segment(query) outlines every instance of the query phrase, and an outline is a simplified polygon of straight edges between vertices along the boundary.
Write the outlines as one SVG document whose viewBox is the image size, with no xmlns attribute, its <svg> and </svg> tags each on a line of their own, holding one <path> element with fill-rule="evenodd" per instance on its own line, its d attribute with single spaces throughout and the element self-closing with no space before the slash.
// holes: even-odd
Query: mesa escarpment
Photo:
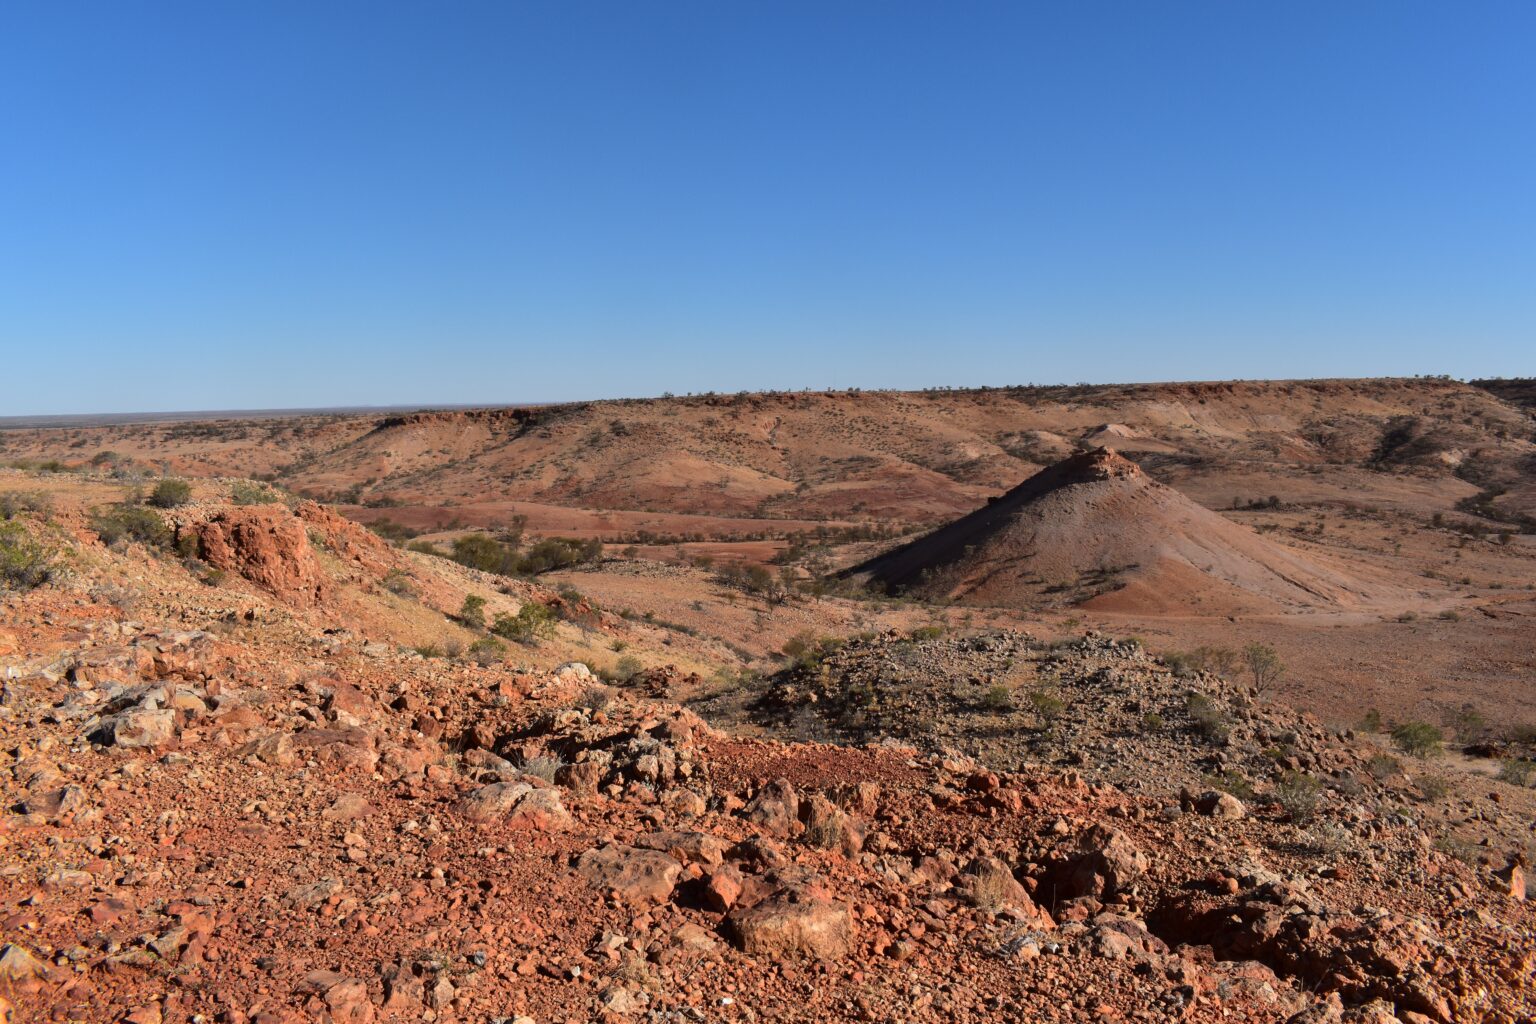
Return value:
<svg viewBox="0 0 1536 1024">
<path fill-rule="evenodd" d="M 1325 607 L 1401 606 L 1410 596 L 1404 588 L 1371 578 L 1369 567 L 1343 565 L 1334 557 L 1299 553 L 1201 506 L 1157 482 L 1111 448 L 1099 448 L 1064 459 L 954 523 L 850 570 L 849 575 L 890 591 L 992 606 L 1032 607 L 1048 596 L 1093 607 L 1188 613 L 1207 603 L 1226 612 Z"/>
<path fill-rule="evenodd" d="M 1205 672 L 1179 674 L 1132 644 L 1092 635 L 1054 647 L 1014 634 L 904 640 L 881 634 L 809 662 L 774 690 L 779 709 L 825 709 L 836 729 L 888 715 L 890 741 L 850 746 L 741 737 L 651 693 L 670 685 L 664 659 L 693 640 L 617 616 L 558 623 L 555 634 L 486 661 L 412 649 L 400 641 L 430 616 L 443 637 L 467 629 L 466 594 L 512 614 L 549 590 L 377 543 L 322 508 L 229 505 L 220 484 L 199 484 L 187 506 L 145 511 L 168 529 L 104 544 L 93 516 L 128 495 L 105 481 L 66 481 L 52 503 L 13 511 L 10 523 L 52 550 L 62 571 L 3 600 L 0 777 L 9 811 L 0 818 L 3 993 L 21 1019 L 290 1022 L 647 1020 L 988 1020 L 1519 1021 L 1536 1012 L 1532 912 L 1512 834 L 1529 818 L 1529 792 L 1488 779 L 1436 796 L 1420 791 L 1413 763 L 1375 772 L 1370 738 L 1339 733 Z M 1002 684 L 1034 730 L 1049 716 L 1052 737 L 1005 766 L 956 750 L 924 721 L 942 680 L 967 704 Z M 554 662 L 581 643 L 605 659 L 618 639 L 654 666 L 606 686 L 583 664 Z M 177 546 L 172 524 L 213 524 L 232 555 L 224 578 Z M 1442 806 L 1489 841 L 1470 850 L 1445 842 L 1430 808 Z M 859 706 L 858 695 L 901 670 L 913 691 Z M 1024 698 L 1047 685 L 1067 708 Z M 34 491 L 52 476 L 5 477 Z"/>
<path fill-rule="evenodd" d="M 1441 508 L 1478 492 L 1478 477 L 1498 474 L 1532 454 L 1530 414 L 1481 388 L 1442 379 L 1392 380 L 1187 383 L 898 392 L 763 393 L 622 400 L 496 410 L 429 412 L 383 417 L 313 416 L 288 419 L 5 431 L 0 437 L 6 457 L 85 462 L 104 454 L 185 474 L 274 475 L 290 488 L 322 499 L 414 507 L 520 501 L 589 508 L 799 519 L 877 518 L 927 526 L 959 516 L 1031 472 L 1071 454 L 1078 444 L 1108 444 L 1157 455 L 1152 473 L 1210 504 L 1230 500 L 1222 481 L 1236 472 L 1267 474 L 1284 500 L 1318 492 L 1343 501 L 1362 490 L 1424 507 L 1425 494 L 1405 495 L 1382 472 L 1422 477 Z M 1523 497 L 1497 499 L 1514 507 Z"/>
</svg>

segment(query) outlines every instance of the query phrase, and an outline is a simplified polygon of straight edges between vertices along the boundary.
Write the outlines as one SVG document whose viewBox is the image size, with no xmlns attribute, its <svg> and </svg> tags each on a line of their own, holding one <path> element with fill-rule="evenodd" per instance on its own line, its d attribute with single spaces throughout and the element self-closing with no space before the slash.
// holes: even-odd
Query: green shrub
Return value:
<svg viewBox="0 0 1536 1024">
<path fill-rule="evenodd" d="M 1251 781 L 1242 772 L 1235 769 L 1227 769 L 1219 773 L 1207 774 L 1201 778 L 1206 787 L 1228 793 L 1245 801 L 1254 801 L 1256 793 Z"/>
<path fill-rule="evenodd" d="M 516 573 L 518 562 L 517 550 L 484 533 L 477 533 L 455 538 L 449 558 L 466 566 L 485 572 L 503 575 L 512 575 Z"/>
<path fill-rule="evenodd" d="M 1002 684 L 995 684 L 987 689 L 982 696 L 980 703 L 985 710 L 1001 713 L 1013 710 L 1013 699 L 1012 694 L 1008 687 Z"/>
<path fill-rule="evenodd" d="M 1317 778 L 1302 772 L 1286 771 L 1275 785 L 1275 797 L 1293 821 L 1300 822 L 1310 820 L 1315 813 L 1324 786 Z"/>
<path fill-rule="evenodd" d="M 1142 716 L 1141 723 L 1141 728 L 1144 733 L 1154 733 L 1162 731 L 1165 725 L 1165 721 L 1161 715 L 1153 712 L 1148 712 Z"/>
<path fill-rule="evenodd" d="M 57 571 L 53 552 L 44 544 L 36 539 L 18 522 L 0 522 L 0 590 L 27 591 L 42 585 L 54 577 Z"/>
<path fill-rule="evenodd" d="M 1498 775 L 1499 779 L 1516 786 L 1527 787 L 1531 784 L 1532 778 L 1536 776 L 1536 763 L 1522 759 L 1512 758 L 1507 758 L 1501 761 Z"/>
<path fill-rule="evenodd" d="M 48 495 L 38 493 L 6 492 L 0 494 L 0 520 L 10 520 L 24 512 L 29 512 L 46 519 L 52 512 L 52 501 Z"/>
<path fill-rule="evenodd" d="M 1188 695 L 1186 702 L 1186 709 L 1198 732 L 1212 742 L 1225 743 L 1230 733 L 1230 724 L 1226 715 L 1212 699 L 1204 694 L 1196 692 Z"/>
<path fill-rule="evenodd" d="M 525 575 L 534 575 L 577 565 L 601 557 L 603 544 L 595 539 L 582 541 L 559 538 L 548 538 L 535 543 L 521 558 L 517 571 Z"/>
<path fill-rule="evenodd" d="M 499 540 L 483 533 L 464 535 L 454 540 L 450 558 L 472 568 L 501 575 L 533 575 L 573 566 L 599 557 L 603 549 L 602 542 L 595 540 L 582 541 L 557 538 L 547 538 L 536 543 L 525 553 L 520 554 L 517 545 Z"/>
<path fill-rule="evenodd" d="M 612 668 L 600 672 L 600 676 L 606 681 L 618 684 L 628 683 L 644 671 L 645 665 L 637 658 L 630 655 L 625 655 L 617 659 Z"/>
<path fill-rule="evenodd" d="M 933 624 L 919 627 L 910 631 L 909 635 L 912 640 L 921 641 L 937 639 L 944 635 L 945 629 L 944 625 Z"/>
<path fill-rule="evenodd" d="M 231 502 L 236 505 L 255 505 L 276 503 L 282 500 L 281 495 L 265 485 L 249 481 L 238 481 L 231 486 L 230 495 Z"/>
<path fill-rule="evenodd" d="M 1452 730 L 1458 742 L 1464 744 L 1473 743 L 1481 737 L 1486 727 L 1486 719 L 1471 704 L 1465 704 L 1449 717 L 1447 724 Z"/>
<path fill-rule="evenodd" d="M 524 603 L 515 616 L 504 613 L 497 616 L 491 627 L 491 632 L 501 637 L 523 643 L 530 644 L 554 634 L 556 621 L 555 613 L 545 606 L 531 600 Z"/>
<path fill-rule="evenodd" d="M 1360 724 L 1360 728 L 1364 731 L 1375 733 L 1379 733 L 1384 731 L 1385 725 L 1380 711 L 1374 708 L 1369 710 L 1363 718 Z"/>
<path fill-rule="evenodd" d="M 829 638 L 819 638 L 809 631 L 803 631 L 794 635 L 782 645 L 781 650 L 788 662 L 788 668 L 793 669 L 801 668 L 815 670 L 821 665 L 827 654 L 836 649 L 837 643 Z"/>
<path fill-rule="evenodd" d="M 475 640 L 467 649 L 467 656 L 478 665 L 487 666 L 497 663 L 504 658 L 506 651 L 506 646 L 494 637 L 484 636 Z"/>
<path fill-rule="evenodd" d="M 540 755 L 524 759 L 518 769 L 522 774 L 538 778 L 553 785 L 558 770 L 565 764 L 560 758 L 549 755 Z"/>
<path fill-rule="evenodd" d="M 159 481 L 147 499 L 147 503 L 157 508 L 168 509 L 183 505 L 191 501 L 191 485 L 184 480 L 168 478 Z"/>
<path fill-rule="evenodd" d="M 590 684 L 582 689 L 575 698 L 574 707 L 589 709 L 595 711 L 602 711 L 609 707 L 613 700 L 613 693 L 604 686 L 597 684 Z"/>
<path fill-rule="evenodd" d="M 1400 724 L 1392 730 L 1391 737 L 1395 745 L 1401 750 L 1415 757 L 1426 758 L 1440 750 L 1442 737 L 1439 729 L 1428 723 L 1419 721 Z"/>
<path fill-rule="evenodd" d="M 391 593 L 404 598 L 414 598 L 418 595 L 416 589 L 409 575 L 400 569 L 389 569 L 382 581 L 383 588 Z"/>
<path fill-rule="evenodd" d="M 385 540 L 398 544 L 418 536 L 421 531 L 397 522 L 387 517 L 382 517 L 367 524 L 368 529 Z M 435 554 L 435 547 L 430 551 Z"/>
<path fill-rule="evenodd" d="M 1051 690 L 1038 689 L 1030 692 L 1029 699 L 1031 707 L 1042 722 L 1048 725 L 1056 721 L 1065 711 L 1067 706 L 1064 700 Z"/>
<path fill-rule="evenodd" d="M 1401 763 L 1395 758 L 1385 754 L 1377 754 L 1370 757 L 1366 763 L 1366 770 L 1376 781 L 1381 782 L 1401 771 Z"/>
<path fill-rule="evenodd" d="M 176 553 L 189 563 L 195 563 L 201 554 L 201 539 L 194 533 L 189 531 L 184 533 L 177 533 L 173 535 L 172 548 Z M 196 570 L 195 564 L 189 564 L 188 568 Z"/>
<path fill-rule="evenodd" d="M 1426 800 L 1439 800 L 1447 796 L 1451 790 L 1451 786 L 1448 780 L 1439 776 L 1425 776 L 1418 781 L 1418 788 Z"/>
<path fill-rule="evenodd" d="M 469 593 L 464 599 L 457 616 L 464 625 L 476 630 L 485 629 L 484 610 L 487 602 L 485 598 Z"/>
<path fill-rule="evenodd" d="M 138 542 L 151 547 L 170 549 L 174 542 L 172 531 L 158 514 L 147 508 L 130 505 L 118 505 L 105 510 L 95 510 L 90 519 L 90 527 L 106 545 L 113 546 L 129 542 Z"/>
</svg>

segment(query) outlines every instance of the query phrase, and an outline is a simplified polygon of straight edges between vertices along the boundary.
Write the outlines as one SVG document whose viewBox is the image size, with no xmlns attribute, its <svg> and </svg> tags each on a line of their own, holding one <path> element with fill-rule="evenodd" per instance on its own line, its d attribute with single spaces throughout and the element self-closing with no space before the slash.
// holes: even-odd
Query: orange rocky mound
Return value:
<svg viewBox="0 0 1536 1024">
<path fill-rule="evenodd" d="M 1068 458 L 1042 471 L 984 507 L 928 535 L 850 570 L 850 574 L 896 591 L 990 606 L 1029 607 L 1045 599 L 1107 610 L 1180 614 L 1395 607 L 1409 601 L 1411 594 L 1369 567 L 1348 565 L 1330 556 L 1300 552 L 1260 536 L 1157 482 L 1112 449 L 1100 448 Z"/>
</svg>

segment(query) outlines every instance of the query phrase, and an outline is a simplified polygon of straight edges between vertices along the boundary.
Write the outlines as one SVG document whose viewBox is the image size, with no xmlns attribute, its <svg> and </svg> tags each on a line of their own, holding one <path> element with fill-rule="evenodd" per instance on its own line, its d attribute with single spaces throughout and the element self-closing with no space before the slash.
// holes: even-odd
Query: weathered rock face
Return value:
<svg viewBox="0 0 1536 1024">
<path fill-rule="evenodd" d="M 735 911 L 725 921 L 743 950 L 749 955 L 771 959 L 806 957 L 834 960 L 847 956 L 852 946 L 852 918 L 848 906 L 842 902 L 818 897 L 797 889 L 785 889 L 775 893 L 756 905 Z"/>
<path fill-rule="evenodd" d="M 343 561 L 371 576 L 381 577 L 396 565 L 396 559 L 388 545 L 374 533 L 343 517 L 328 508 L 313 501 L 305 501 L 297 507 L 297 517 L 319 536 L 327 550 Z"/>
<path fill-rule="evenodd" d="M 198 540 L 201 558 L 216 568 L 238 574 L 287 603 L 302 607 L 311 606 L 324 598 L 330 588 L 309 539 L 305 522 L 283 505 L 222 508 L 208 519 L 190 526 Z"/>
</svg>

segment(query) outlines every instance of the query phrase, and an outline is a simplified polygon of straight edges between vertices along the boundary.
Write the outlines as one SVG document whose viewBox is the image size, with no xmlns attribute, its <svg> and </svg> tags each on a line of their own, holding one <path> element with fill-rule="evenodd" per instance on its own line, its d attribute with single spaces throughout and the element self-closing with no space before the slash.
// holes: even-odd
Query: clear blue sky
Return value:
<svg viewBox="0 0 1536 1024">
<path fill-rule="evenodd" d="M 774 3 L 760 2 L 467 3 L 12 0 L 0 6 L 0 366 L 6 379 L 0 414 L 402 403 L 494 402 L 734 389 L 1434 373 L 1536 375 L 1536 2 L 1345 2 Z"/>
</svg>

